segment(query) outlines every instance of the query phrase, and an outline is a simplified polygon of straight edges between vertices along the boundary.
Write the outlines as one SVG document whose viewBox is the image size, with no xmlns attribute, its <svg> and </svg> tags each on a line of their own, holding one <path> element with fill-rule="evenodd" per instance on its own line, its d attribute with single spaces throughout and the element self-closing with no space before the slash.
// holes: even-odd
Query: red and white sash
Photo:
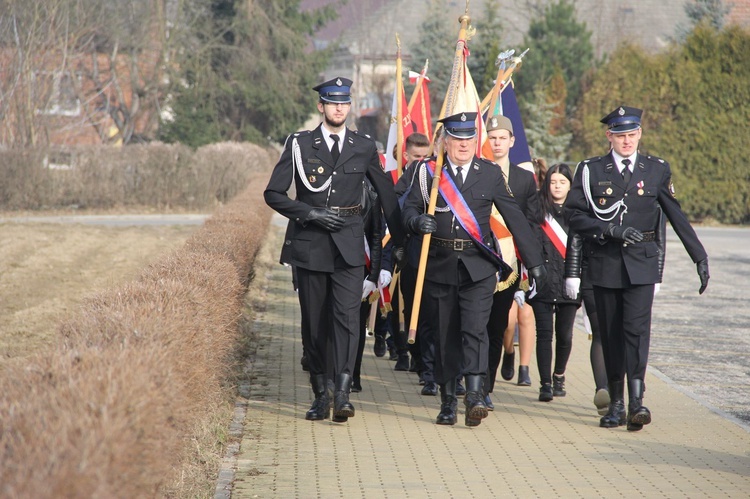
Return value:
<svg viewBox="0 0 750 499">
<path fill-rule="evenodd" d="M 544 222 L 540 225 L 545 233 L 564 260 L 566 257 L 567 240 L 568 236 L 564 229 L 556 219 L 549 214 L 546 214 Z"/>
</svg>

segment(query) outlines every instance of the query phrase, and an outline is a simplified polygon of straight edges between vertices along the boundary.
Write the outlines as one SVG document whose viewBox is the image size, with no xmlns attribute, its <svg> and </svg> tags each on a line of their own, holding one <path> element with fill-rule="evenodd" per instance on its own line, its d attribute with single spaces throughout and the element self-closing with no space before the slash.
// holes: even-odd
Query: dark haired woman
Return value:
<svg viewBox="0 0 750 499">
<path fill-rule="evenodd" d="M 580 305 L 580 299 L 572 300 L 566 297 L 564 292 L 565 280 L 565 262 L 568 232 L 568 228 L 563 212 L 563 204 L 570 190 L 572 179 L 572 173 L 568 165 L 562 163 L 551 166 L 546 174 L 539 193 L 544 219 L 542 226 L 545 263 L 548 273 L 548 286 L 529 299 L 535 315 L 537 333 L 536 352 L 541 385 L 539 400 L 549 402 L 555 397 L 565 396 L 565 371 L 572 347 L 573 328 L 577 311 Z M 554 372 L 552 372 L 553 351 L 552 344 L 554 330 L 555 341 Z"/>
</svg>

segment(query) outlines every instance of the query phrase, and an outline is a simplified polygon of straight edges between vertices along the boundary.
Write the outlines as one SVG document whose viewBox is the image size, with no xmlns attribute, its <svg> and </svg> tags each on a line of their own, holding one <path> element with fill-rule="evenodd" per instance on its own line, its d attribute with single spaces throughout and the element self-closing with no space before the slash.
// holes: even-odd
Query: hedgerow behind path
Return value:
<svg viewBox="0 0 750 499">
<path fill-rule="evenodd" d="M 261 198 L 269 169 L 252 174 L 247 189 L 213 214 L 183 247 L 145 269 L 135 281 L 93 294 L 59 326 L 60 339 L 55 348 L 30 356 L 0 372 L 0 497 L 196 497 L 208 495 L 197 475 L 211 473 L 212 463 L 196 467 L 195 462 L 210 461 L 216 453 L 208 446 L 221 444 L 223 419 L 231 409 L 236 362 L 243 346 L 242 321 L 244 297 L 253 276 L 253 263 L 269 226 L 270 212 Z"/>
</svg>

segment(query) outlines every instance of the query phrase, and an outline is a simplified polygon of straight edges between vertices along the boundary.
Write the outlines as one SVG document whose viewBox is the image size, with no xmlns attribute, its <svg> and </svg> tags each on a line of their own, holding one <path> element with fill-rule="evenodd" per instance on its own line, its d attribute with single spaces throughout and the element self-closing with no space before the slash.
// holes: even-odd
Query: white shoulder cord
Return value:
<svg viewBox="0 0 750 499">
<path fill-rule="evenodd" d="M 419 182 L 420 188 L 425 206 L 426 206 L 429 201 L 430 196 L 429 194 L 428 181 L 427 166 L 425 162 L 420 164 L 419 178 Z M 446 212 L 450 211 L 450 206 L 440 207 L 435 206 L 435 212 Z"/>
<path fill-rule="evenodd" d="M 324 184 L 316 188 L 312 187 L 305 174 L 302 161 L 300 148 L 295 137 L 292 144 L 292 162 L 298 173 L 303 184 L 309 191 L 317 193 L 317 192 L 321 192 L 329 187 L 332 181 L 332 176 L 329 177 Z"/>
<path fill-rule="evenodd" d="M 590 183 L 589 184 L 590 174 L 588 165 L 583 165 L 582 184 L 584 192 L 588 205 L 593 211 L 596 217 L 603 221 L 612 221 L 617 215 L 621 206 L 624 209 L 620 215 L 620 224 L 622 224 L 622 220 L 627 211 L 627 206 L 624 201 L 624 198 L 619 200 L 607 209 L 601 209 L 597 207 L 593 200 Z M 611 213 L 613 214 L 608 218 L 604 217 Z"/>
</svg>

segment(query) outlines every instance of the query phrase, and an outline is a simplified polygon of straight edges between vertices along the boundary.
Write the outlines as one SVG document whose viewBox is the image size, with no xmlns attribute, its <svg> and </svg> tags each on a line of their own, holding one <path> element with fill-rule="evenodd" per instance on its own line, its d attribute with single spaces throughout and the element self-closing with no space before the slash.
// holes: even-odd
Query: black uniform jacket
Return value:
<svg viewBox="0 0 750 499">
<path fill-rule="evenodd" d="M 569 229 L 596 240 L 586 246 L 589 279 L 593 285 L 611 288 L 623 288 L 631 285 L 645 285 L 660 282 L 658 245 L 654 240 L 641 242 L 633 245 L 604 238 L 603 234 L 610 223 L 633 227 L 642 232 L 658 231 L 661 207 L 694 263 L 706 257 L 706 253 L 674 195 L 669 164 L 661 159 L 639 153 L 636 158 L 632 178 L 626 187 L 611 154 L 585 160 L 578 165 L 572 187 L 564 205 L 569 213 Z M 594 212 L 594 207 L 600 210 L 609 208 L 622 199 L 627 208 L 621 207 L 610 221 L 600 219 Z M 589 206 L 583 189 L 590 189 L 593 206 Z M 589 181 L 584 185 L 584 173 L 588 169 Z M 611 213 L 600 217 L 611 218 Z"/>
<path fill-rule="evenodd" d="M 489 223 L 492 204 L 496 206 L 505 220 L 520 253 L 529 268 L 542 264 L 543 260 L 538 240 L 520 208 L 508 191 L 500 167 L 495 163 L 476 157 L 472 162 L 462 188 L 461 193 L 479 224 L 485 244 L 493 245 L 493 238 Z M 430 246 L 425 278 L 429 281 L 446 284 L 456 285 L 458 258 L 462 260 L 473 281 L 477 281 L 496 273 L 498 269 L 497 265 L 478 248 L 471 247 L 461 251 L 455 251 L 451 248 L 439 247 L 434 244 Z M 471 239 L 455 219 L 451 211 L 435 211 L 438 228 L 431 238 L 450 239 Z M 417 176 L 405 202 L 403 216 L 405 226 L 412 219 L 427 211 L 429 199 L 424 199 Z M 452 175 L 447 158 L 444 159 L 443 175 Z M 436 207 L 439 209 L 446 206 L 444 199 L 439 194 Z M 419 163 L 419 169 L 425 168 L 425 163 Z M 430 178 L 428 186 L 433 184 Z"/>
<path fill-rule="evenodd" d="M 579 269 L 576 277 L 580 277 L 582 254 L 579 242 L 577 251 L 566 251 L 566 258 L 562 256 L 548 235 L 542 230 L 543 251 L 545 259 L 545 265 L 547 272 L 547 285 L 536 293 L 532 300 L 547 303 L 580 304 L 580 297 L 572 300 L 565 296 L 564 290 L 566 277 L 571 277 L 566 274 L 566 268 L 573 267 Z M 568 229 L 562 207 L 555 204 L 552 215 L 554 219 L 562 228 L 568 236 L 567 248 L 571 247 L 571 239 L 575 238 L 575 234 Z M 577 260 L 569 265 L 568 260 Z M 576 240 L 581 241 L 580 237 Z"/>
<path fill-rule="evenodd" d="M 287 138 L 283 152 L 273 171 L 264 195 L 266 204 L 293 222 L 288 228 L 284 243 L 285 247 L 291 247 L 291 251 L 283 251 L 286 263 L 313 271 L 333 272 L 336 249 L 348 266 L 359 266 L 365 264 L 363 219 L 361 215 L 346 216 L 344 227 L 339 231 L 332 233 L 306 221 L 309 213 L 314 208 L 339 207 L 351 207 L 361 205 L 364 177 L 368 178 L 377 193 L 388 223 L 389 229 L 395 244 L 400 246 L 403 241 L 399 207 L 391 178 L 382 170 L 374 140 L 347 129 L 338 162 L 334 165 L 330 151 L 322 135 L 321 126 L 313 130 L 295 133 Z M 313 189 L 321 186 L 332 177 L 330 186 L 320 192 L 313 192 L 304 185 L 297 170 L 293 165 L 293 141 L 298 143 L 305 178 Z M 296 190 L 296 199 L 290 198 L 287 192 L 294 183 Z"/>
<path fill-rule="evenodd" d="M 509 170 L 507 183 L 514 198 L 529 222 L 536 231 L 539 227 L 542 220 L 541 209 L 537 188 L 537 184 L 533 173 L 515 164 L 511 164 Z M 541 234 L 537 232 L 537 236 L 541 238 Z"/>
</svg>

